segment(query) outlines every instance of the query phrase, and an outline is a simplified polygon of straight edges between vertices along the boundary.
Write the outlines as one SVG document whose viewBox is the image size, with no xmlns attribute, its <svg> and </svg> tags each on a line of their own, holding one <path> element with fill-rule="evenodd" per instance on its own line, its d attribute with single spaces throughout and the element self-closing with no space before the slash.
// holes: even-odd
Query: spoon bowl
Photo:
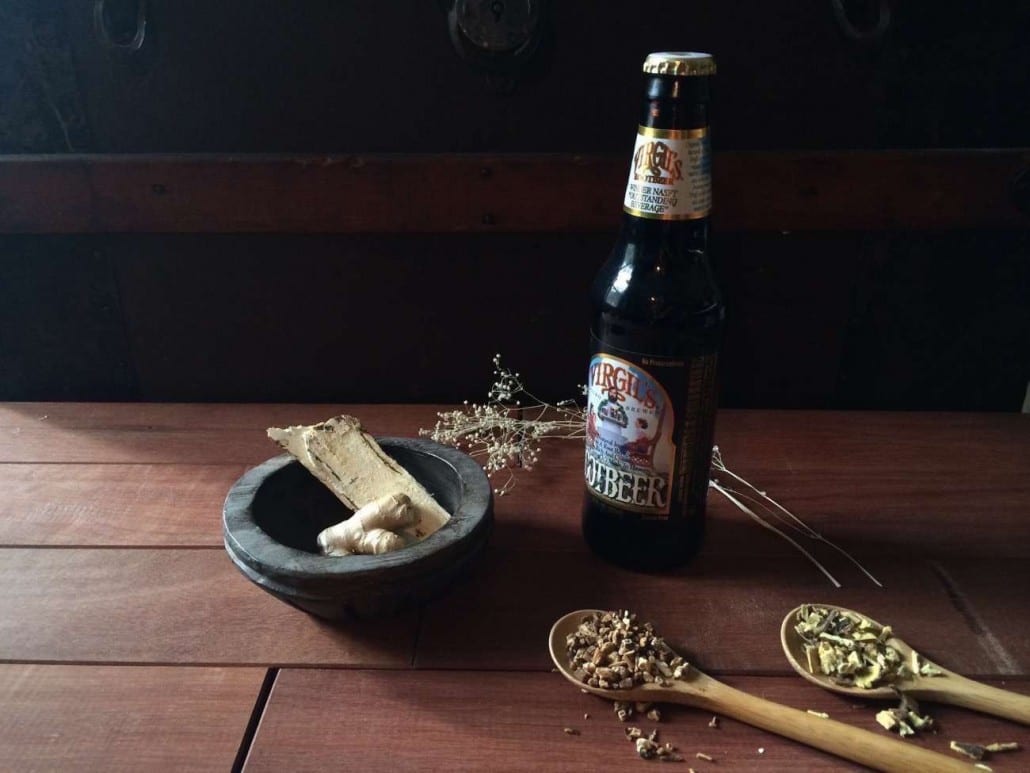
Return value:
<svg viewBox="0 0 1030 773">
<path fill-rule="evenodd" d="M 600 610 L 583 609 L 564 615 L 553 624 L 549 637 L 548 646 L 554 665 L 563 676 L 582 690 L 609 700 L 618 701 L 680 704 L 693 706 L 734 719 L 879 770 L 905 772 L 947 773 L 951 771 L 973 771 L 973 766 L 960 760 L 905 743 L 901 740 L 867 731 L 833 720 L 819 717 L 751 695 L 713 679 L 692 666 L 688 667 L 682 678 L 671 680 L 664 687 L 654 683 L 645 683 L 629 689 L 607 689 L 592 687 L 582 682 L 571 668 L 567 652 L 567 637 L 578 629 L 581 622 L 594 615 L 601 614 Z"/>
<path fill-rule="evenodd" d="M 781 626 L 781 644 L 789 663 L 802 678 L 827 690 L 852 697 L 897 700 L 899 691 L 914 698 L 961 706 L 1030 725 L 1030 697 L 1000 689 L 965 678 L 928 660 L 919 654 L 920 661 L 929 664 L 941 673 L 934 675 L 908 674 L 885 686 L 870 688 L 842 685 L 832 681 L 828 675 L 811 672 L 806 664 L 805 642 L 795 628 L 797 615 L 803 606 L 818 607 L 864 618 L 879 628 L 884 626 L 863 613 L 835 605 L 811 604 L 797 607 L 787 614 Z M 890 636 L 885 643 L 897 650 L 906 662 L 911 662 L 914 649 L 898 636 Z"/>
<path fill-rule="evenodd" d="M 806 666 L 805 641 L 795 628 L 796 617 L 803 605 L 791 611 L 783 620 L 780 633 L 781 644 L 790 664 L 800 676 L 810 682 L 838 694 L 876 699 L 897 699 L 897 693 L 891 685 L 869 688 L 842 685 L 833 681 L 826 675 L 811 672 Z M 894 648 L 907 662 L 911 659 L 912 649 L 907 643 L 893 636 L 884 642 Z M 883 626 L 862 613 L 835 605 L 813 604 L 809 606 L 836 610 L 843 614 L 856 615 L 867 619 L 876 626 Z M 895 682 L 898 688 L 909 693 L 915 677 L 907 677 Z"/>
</svg>

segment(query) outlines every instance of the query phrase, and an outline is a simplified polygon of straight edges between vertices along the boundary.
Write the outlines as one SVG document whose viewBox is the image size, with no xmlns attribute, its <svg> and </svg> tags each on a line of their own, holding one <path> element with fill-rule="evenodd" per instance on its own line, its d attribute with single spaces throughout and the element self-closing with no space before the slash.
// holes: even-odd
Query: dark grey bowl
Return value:
<svg viewBox="0 0 1030 773">
<path fill-rule="evenodd" d="M 288 454 L 275 457 L 245 473 L 228 492 L 223 511 L 224 546 L 236 566 L 251 581 L 282 600 L 322 618 L 335 620 L 391 614 L 439 595 L 483 550 L 492 527 L 494 502 L 488 479 L 477 463 L 458 450 L 424 439 L 379 437 L 378 444 L 422 484 L 452 516 L 445 526 L 415 545 L 381 556 L 322 557 L 317 550 L 317 533 L 353 514 L 321 483 Z"/>
</svg>

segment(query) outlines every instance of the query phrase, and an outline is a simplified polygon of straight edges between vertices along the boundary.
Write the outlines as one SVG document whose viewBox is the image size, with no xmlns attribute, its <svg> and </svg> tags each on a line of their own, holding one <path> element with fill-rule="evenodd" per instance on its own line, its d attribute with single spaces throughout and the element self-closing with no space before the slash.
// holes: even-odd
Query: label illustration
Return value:
<svg viewBox="0 0 1030 773">
<path fill-rule="evenodd" d="M 640 126 L 638 130 L 624 202 L 624 211 L 639 217 L 670 220 L 697 219 L 708 215 L 711 209 L 711 161 L 708 129 L 664 130 Z"/>
<path fill-rule="evenodd" d="M 648 371 L 635 364 L 601 352 L 592 358 L 588 375 L 585 478 L 590 493 L 621 508 L 653 516 L 669 516 L 675 451 L 673 432 L 677 418 L 674 414 L 674 407 L 665 389 Z"/>
</svg>

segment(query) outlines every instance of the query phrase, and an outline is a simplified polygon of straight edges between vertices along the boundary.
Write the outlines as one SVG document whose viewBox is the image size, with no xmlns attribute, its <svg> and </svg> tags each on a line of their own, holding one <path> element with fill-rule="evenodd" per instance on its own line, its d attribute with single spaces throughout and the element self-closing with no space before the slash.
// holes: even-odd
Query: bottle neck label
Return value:
<svg viewBox="0 0 1030 773">
<path fill-rule="evenodd" d="M 639 126 L 624 201 L 624 211 L 636 217 L 661 220 L 687 220 L 707 217 L 711 209 L 711 155 L 708 128 L 670 130 Z"/>
</svg>

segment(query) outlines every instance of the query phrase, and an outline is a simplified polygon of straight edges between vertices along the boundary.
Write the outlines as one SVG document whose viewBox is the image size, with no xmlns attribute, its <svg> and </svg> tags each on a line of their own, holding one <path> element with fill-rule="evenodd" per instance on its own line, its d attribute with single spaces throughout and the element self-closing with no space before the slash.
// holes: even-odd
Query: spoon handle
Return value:
<svg viewBox="0 0 1030 773">
<path fill-rule="evenodd" d="M 1012 692 L 978 682 L 951 672 L 946 672 L 944 676 L 920 678 L 917 688 L 911 691 L 915 697 L 959 706 L 1030 725 L 1030 696 Z"/>
<path fill-rule="evenodd" d="M 878 734 L 829 719 L 820 717 L 748 694 L 710 678 L 706 678 L 695 685 L 693 704 L 702 703 L 712 711 L 878 770 L 902 773 L 942 773 L 973 770 L 973 766 L 958 759 L 921 748 L 883 734 Z"/>
</svg>

